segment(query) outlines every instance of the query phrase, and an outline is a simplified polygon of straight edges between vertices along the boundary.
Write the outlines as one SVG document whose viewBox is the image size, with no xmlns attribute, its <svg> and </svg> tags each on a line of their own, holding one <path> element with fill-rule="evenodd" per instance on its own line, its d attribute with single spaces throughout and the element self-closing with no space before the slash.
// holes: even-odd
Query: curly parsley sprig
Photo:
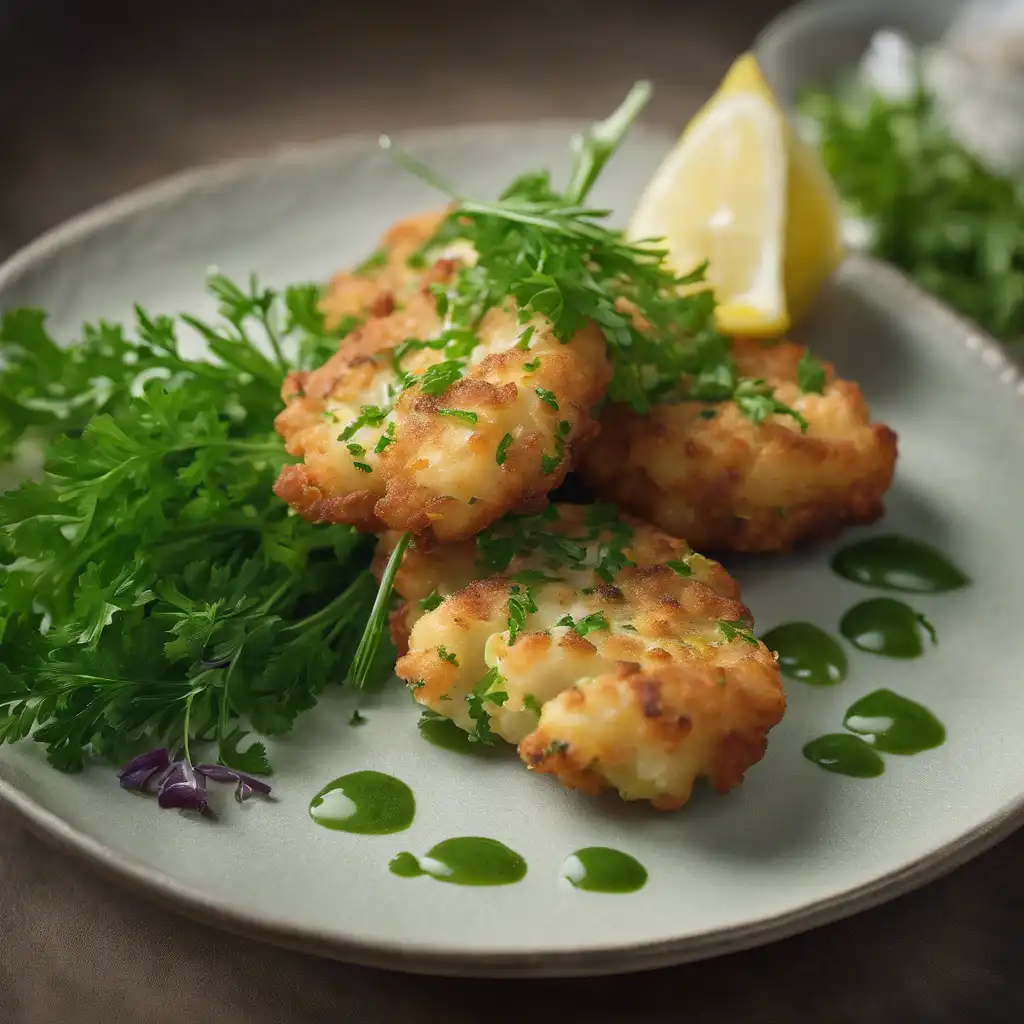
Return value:
<svg viewBox="0 0 1024 1024">
<path fill-rule="evenodd" d="M 221 315 L 217 322 L 155 316 L 137 308 L 134 334 L 107 322 L 85 327 L 79 343 L 63 349 L 48 335 L 41 310 L 19 309 L 0 319 L 0 456 L 12 458 L 23 441 L 34 438 L 48 446 L 44 475 L 0 496 L 0 743 L 33 735 L 58 769 L 77 770 L 91 752 L 120 763 L 144 748 L 213 746 L 221 763 L 241 772 L 265 774 L 271 769 L 264 745 L 249 735 L 284 733 L 330 681 L 339 679 L 354 651 L 378 589 L 368 567 L 373 542 L 348 528 L 307 524 L 271 493 L 273 482 L 288 457 L 270 426 L 280 407 L 280 384 L 286 367 L 313 368 L 335 349 L 341 330 L 327 331 L 317 307 L 319 289 L 312 285 L 271 292 L 252 279 L 246 289 L 217 274 L 208 281 Z M 183 321 L 207 341 L 209 360 L 188 359 L 178 343 Z M 363 656 L 361 678 L 371 677 L 375 663 Z"/>
<path fill-rule="evenodd" d="M 493 203 L 466 196 L 414 156 L 399 149 L 384 135 L 380 142 L 398 164 L 446 195 L 453 202 L 448 215 L 420 255 L 455 242 L 468 243 L 477 254 L 473 265 L 461 267 L 445 297 L 445 311 L 462 324 L 472 324 L 488 309 L 514 298 L 522 324 L 542 315 L 563 344 L 588 322 L 597 324 L 604 336 L 614 370 L 608 397 L 645 414 L 656 402 L 686 400 L 723 402 L 735 398 L 742 413 L 758 423 L 770 414 L 791 415 L 804 430 L 804 420 L 793 410 L 776 399 L 766 383 L 739 376 L 727 342 L 713 327 L 714 297 L 710 289 L 692 290 L 706 278 L 704 264 L 681 276 L 665 263 L 666 252 L 649 241 L 634 244 L 605 223 L 611 211 L 588 206 L 586 197 L 650 96 L 650 84 L 640 81 L 612 115 L 572 142 L 573 159 L 566 190 L 558 191 L 545 171 L 522 173 Z"/>
</svg>

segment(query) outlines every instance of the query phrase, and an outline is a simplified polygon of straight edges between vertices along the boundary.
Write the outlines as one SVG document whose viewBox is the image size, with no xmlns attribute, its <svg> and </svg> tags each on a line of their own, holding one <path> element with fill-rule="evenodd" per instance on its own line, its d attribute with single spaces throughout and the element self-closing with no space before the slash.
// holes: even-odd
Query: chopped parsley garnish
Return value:
<svg viewBox="0 0 1024 1024">
<path fill-rule="evenodd" d="M 325 422 L 336 424 L 338 421 L 336 414 L 330 410 L 323 410 L 320 415 Z"/>
<path fill-rule="evenodd" d="M 558 437 L 565 439 L 564 438 L 571 432 L 571 423 L 565 419 L 558 422 L 557 431 Z"/>
<path fill-rule="evenodd" d="M 521 324 L 542 315 L 559 341 L 567 342 L 589 321 L 603 332 L 613 370 L 608 398 L 645 414 L 655 402 L 668 398 L 722 401 L 744 397 L 740 407 L 747 416 L 767 415 L 743 388 L 726 341 L 714 328 L 715 299 L 710 288 L 685 288 L 705 281 L 705 265 L 679 276 L 664 263 L 665 251 L 645 241 L 633 243 L 605 223 L 610 211 L 586 205 L 592 186 L 650 96 L 650 85 L 637 82 L 618 110 L 575 141 L 568 187 L 560 192 L 544 170 L 520 174 L 494 203 L 467 197 L 410 154 L 398 151 L 386 137 L 381 142 L 399 164 L 451 199 L 450 211 L 429 245 L 446 245 L 458 241 L 470 244 L 477 255 L 474 264 L 460 267 L 449 287 L 438 291 L 439 313 L 461 323 L 475 323 L 483 313 L 514 295 Z M 517 343 L 525 349 L 532 331 L 529 323 Z M 771 411 L 786 412 L 781 404 Z"/>
<path fill-rule="evenodd" d="M 786 415 L 794 419 L 802 432 L 806 431 L 808 424 L 802 415 L 775 397 L 772 387 L 763 380 L 744 379 L 737 385 L 733 397 L 741 412 L 755 424 L 763 423 L 770 415 Z"/>
<path fill-rule="evenodd" d="M 587 507 L 584 520 L 585 532 L 580 538 L 567 536 L 549 527 L 560 518 L 556 506 L 550 505 L 536 516 L 507 515 L 477 536 L 478 558 L 482 569 L 502 573 L 517 555 L 540 555 L 554 567 L 564 567 L 571 570 L 585 568 L 588 563 L 588 546 L 593 545 L 595 551 L 594 570 L 604 582 L 611 583 L 620 571 L 634 564 L 624 553 L 632 538 L 632 528 L 618 517 L 618 510 L 612 505 L 595 504 Z"/>
<path fill-rule="evenodd" d="M 522 701 L 524 709 L 533 712 L 539 718 L 542 713 L 542 705 L 538 699 L 532 694 L 529 693 L 524 696 Z"/>
<path fill-rule="evenodd" d="M 559 565 L 574 567 L 582 565 L 587 555 L 586 546 L 573 539 L 550 530 L 550 524 L 560 519 L 556 505 L 549 505 L 542 512 L 532 516 L 509 514 L 478 534 L 476 540 L 481 566 L 494 572 L 503 572 L 517 554 L 541 554 Z"/>
<path fill-rule="evenodd" d="M 636 565 L 625 554 L 625 547 L 631 543 L 633 534 L 632 528 L 625 522 L 619 518 L 618 509 L 613 505 L 595 504 L 588 507 L 586 514 L 586 521 L 593 537 L 600 538 L 595 569 L 598 576 L 606 583 L 611 583 L 623 569 Z"/>
<path fill-rule="evenodd" d="M 354 727 L 363 725 L 367 723 L 368 719 L 360 713 L 361 712 L 357 709 L 353 711 L 353 712 L 349 720 L 349 725 Z"/>
<path fill-rule="evenodd" d="M 347 449 L 351 455 L 358 457 L 364 455 L 366 451 L 365 447 L 359 444 L 353 442 L 347 443 Z"/>
<path fill-rule="evenodd" d="M 706 408 L 699 411 L 698 415 L 701 419 L 710 420 L 714 419 L 717 415 L 717 410 L 713 408 Z"/>
<path fill-rule="evenodd" d="M 543 475 L 549 475 L 555 471 L 562 463 L 564 456 L 564 443 L 561 438 L 555 437 L 555 453 L 551 456 L 542 453 L 541 458 L 541 467 Z"/>
<path fill-rule="evenodd" d="M 598 611 L 575 621 L 570 614 L 566 614 L 555 623 L 556 626 L 568 627 L 581 637 L 586 636 L 589 632 L 597 630 L 609 630 L 610 627 L 602 611 Z"/>
<path fill-rule="evenodd" d="M 680 577 L 688 578 L 692 576 L 692 569 L 685 561 L 677 560 L 666 561 L 666 565 L 677 573 Z"/>
<path fill-rule="evenodd" d="M 354 468 L 364 473 L 371 473 L 373 472 L 372 468 L 369 464 L 357 461 L 353 463 Z"/>
<path fill-rule="evenodd" d="M 448 651 L 444 645 L 439 645 L 437 649 L 437 653 L 440 660 L 444 661 L 458 667 L 458 661 L 456 655 L 453 653 Z"/>
<path fill-rule="evenodd" d="M 438 408 L 437 412 L 439 415 L 446 416 L 457 419 L 469 425 L 475 425 L 478 421 L 478 415 L 474 412 L 460 409 L 448 408 Z"/>
<path fill-rule="evenodd" d="M 429 612 L 440 606 L 444 602 L 444 597 L 435 589 L 425 598 L 421 599 L 418 603 L 420 609 L 424 612 Z"/>
<path fill-rule="evenodd" d="M 497 447 L 495 455 L 495 460 L 498 465 L 502 465 L 506 462 L 508 450 L 514 439 L 512 433 L 506 433 L 500 441 Z"/>
<path fill-rule="evenodd" d="M 362 262 L 356 266 L 355 271 L 358 274 L 366 274 L 376 269 L 380 269 L 386 265 L 388 261 L 388 250 L 381 248 L 376 250 Z"/>
<path fill-rule="evenodd" d="M 376 427 L 387 417 L 389 410 L 374 406 L 362 406 L 358 417 L 344 428 L 338 439 L 341 443 L 348 441 L 364 426 Z"/>
<path fill-rule="evenodd" d="M 560 740 L 553 740 L 548 744 L 543 753 L 543 758 L 560 755 L 568 751 L 570 745 L 568 742 Z"/>
<path fill-rule="evenodd" d="M 475 723 L 475 730 L 471 737 L 477 741 L 491 746 L 494 742 L 494 736 L 490 727 L 490 716 L 483 706 L 489 703 L 499 707 L 508 701 L 508 693 L 503 690 L 494 688 L 502 686 L 506 682 L 495 665 L 475 685 L 466 698 L 469 716 Z"/>
<path fill-rule="evenodd" d="M 520 632 L 524 630 L 528 616 L 538 610 L 529 586 L 513 583 L 509 589 L 507 625 L 509 632 L 509 647 L 514 644 Z"/>
<path fill-rule="evenodd" d="M 539 369 L 541 362 L 540 357 L 535 357 L 535 358 L 523 364 L 523 369 L 527 372 L 531 373 L 535 372 Z"/>
<path fill-rule="evenodd" d="M 758 642 L 745 621 L 741 618 L 734 620 L 718 620 L 716 624 L 718 630 L 727 642 L 735 639 L 739 639 L 756 647 Z"/>
<path fill-rule="evenodd" d="M 445 392 L 451 384 L 461 378 L 463 369 L 461 361 L 449 359 L 431 366 L 421 375 L 412 377 L 409 383 L 418 385 L 424 394 L 436 396 Z"/>
<path fill-rule="evenodd" d="M 377 454 L 382 453 L 388 446 L 394 442 L 395 423 L 391 422 L 378 440 L 373 450 Z"/>
<path fill-rule="evenodd" d="M 528 325 L 517 340 L 516 348 L 522 351 L 527 351 L 536 328 L 532 325 Z M 539 362 L 537 359 L 533 361 Z"/>
<path fill-rule="evenodd" d="M 535 392 L 542 402 L 552 408 L 553 410 L 558 411 L 559 407 L 556 397 L 552 391 L 541 387 L 536 387 Z"/>
<path fill-rule="evenodd" d="M 809 351 L 805 350 L 797 364 L 797 377 L 798 385 L 804 393 L 814 393 L 823 394 L 826 382 L 826 375 L 824 367 Z"/>
</svg>

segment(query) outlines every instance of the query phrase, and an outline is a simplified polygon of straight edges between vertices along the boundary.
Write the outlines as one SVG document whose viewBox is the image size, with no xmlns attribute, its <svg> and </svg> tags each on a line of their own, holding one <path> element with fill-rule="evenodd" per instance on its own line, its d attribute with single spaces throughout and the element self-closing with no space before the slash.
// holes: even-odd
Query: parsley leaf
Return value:
<svg viewBox="0 0 1024 1024">
<path fill-rule="evenodd" d="M 814 393 L 823 394 L 826 382 L 826 375 L 824 366 L 806 349 L 797 364 L 797 377 L 798 385 L 804 393 Z"/>
<path fill-rule="evenodd" d="M 543 403 L 549 406 L 556 411 L 560 410 L 556 397 L 552 391 L 540 387 L 536 387 L 535 392 Z"/>
<path fill-rule="evenodd" d="M 437 649 L 437 653 L 440 660 L 447 662 L 458 668 L 459 663 L 455 654 L 447 651 L 446 647 L 443 645 L 439 645 Z"/>
<path fill-rule="evenodd" d="M 745 621 L 741 618 L 734 620 L 718 620 L 716 624 L 717 628 L 727 642 L 735 639 L 739 639 L 756 647 L 758 642 Z"/>
<path fill-rule="evenodd" d="M 494 688 L 502 685 L 505 681 L 496 666 L 488 671 L 475 685 L 466 698 L 469 716 L 475 723 L 475 733 L 470 737 L 484 744 L 493 745 L 495 738 L 490 727 L 490 716 L 483 706 L 488 703 L 501 707 L 508 699 L 508 693 Z"/>
<path fill-rule="evenodd" d="M 435 396 L 443 394 L 451 384 L 461 378 L 463 367 L 461 361 L 449 359 L 430 366 L 423 374 L 410 378 L 410 385 L 418 385 L 424 394 Z"/>
<path fill-rule="evenodd" d="M 444 597 L 435 589 L 425 598 L 418 602 L 420 610 L 427 612 L 434 610 L 444 601 Z"/>
<path fill-rule="evenodd" d="M 376 250 L 355 267 L 355 273 L 360 274 L 367 274 L 374 270 L 384 267 L 388 261 L 388 250 L 381 248 Z"/>
<path fill-rule="evenodd" d="M 522 702 L 524 709 L 532 712 L 539 718 L 542 713 L 542 705 L 538 699 L 532 694 L 528 693 L 524 695 Z"/>
<path fill-rule="evenodd" d="M 524 630 L 528 615 L 538 610 L 530 588 L 527 586 L 514 583 L 509 587 L 508 612 L 509 647 L 513 645 L 520 632 Z"/>
<path fill-rule="evenodd" d="M 802 432 L 806 432 L 808 425 L 806 419 L 799 413 L 775 397 L 773 389 L 763 380 L 746 379 L 739 382 L 733 397 L 741 412 L 755 424 L 763 423 L 769 416 L 778 414 L 793 417 Z"/>
<path fill-rule="evenodd" d="M 495 455 L 495 460 L 498 465 L 502 465 L 506 462 L 508 450 L 514 439 L 512 433 L 506 433 L 500 441 L 497 447 Z"/>
<path fill-rule="evenodd" d="M 446 408 L 438 408 L 437 411 L 439 415 L 451 417 L 462 421 L 470 425 L 475 425 L 478 421 L 478 415 L 474 412 L 460 409 Z"/>
<path fill-rule="evenodd" d="M 588 206 L 586 196 L 650 96 L 650 85 L 638 82 L 617 110 L 573 142 L 573 165 L 567 190 L 560 192 L 545 171 L 521 173 L 494 203 L 467 197 L 412 155 L 398 150 L 386 136 L 380 142 L 397 163 L 451 199 L 450 210 L 429 244 L 469 243 L 477 256 L 473 265 L 459 268 L 452 283 L 437 288 L 439 314 L 462 324 L 475 324 L 483 313 L 514 298 L 521 324 L 541 315 L 559 340 L 566 343 L 589 321 L 602 331 L 613 370 L 608 398 L 645 414 L 655 402 L 671 399 L 730 400 L 740 383 L 727 341 L 714 328 L 715 297 L 709 287 L 696 290 L 687 286 L 704 282 L 706 265 L 679 276 L 665 262 L 666 251 L 650 240 L 631 241 L 605 223 L 611 211 Z M 765 418 L 764 404 L 741 392 L 743 414 Z M 519 347 L 525 349 L 533 332 L 530 323 L 519 338 Z M 558 464 L 558 454 L 546 457 L 545 472 L 552 472 Z M 780 403 L 773 411 L 786 411 Z"/>
<path fill-rule="evenodd" d="M 559 626 L 566 626 L 582 637 L 586 636 L 589 632 L 597 630 L 609 630 L 610 627 L 602 611 L 598 611 L 575 621 L 570 614 L 563 615 L 554 625 Z"/>
<path fill-rule="evenodd" d="M 688 578 L 692 576 L 692 569 L 685 561 L 677 560 L 666 561 L 667 566 L 675 571 L 680 577 Z"/>
</svg>

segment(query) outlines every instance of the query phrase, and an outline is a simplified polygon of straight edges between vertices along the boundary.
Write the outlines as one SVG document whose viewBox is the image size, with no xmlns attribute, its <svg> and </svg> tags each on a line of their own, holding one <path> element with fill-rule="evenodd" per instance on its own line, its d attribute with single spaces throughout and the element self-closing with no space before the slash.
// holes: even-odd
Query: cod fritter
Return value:
<svg viewBox="0 0 1024 1024">
<path fill-rule="evenodd" d="M 513 306 L 489 310 L 468 339 L 464 331 L 444 346 L 446 328 L 431 290 L 451 284 L 461 266 L 456 258 L 443 257 L 430 264 L 418 278 L 400 281 L 401 295 L 381 291 L 369 300 L 377 310 L 343 340 L 338 352 L 316 371 L 289 374 L 281 392 L 287 406 L 274 423 L 289 452 L 303 461 L 282 470 L 274 491 L 310 521 L 349 524 L 371 533 L 392 529 L 443 542 L 467 539 L 509 511 L 536 511 L 573 466 L 580 449 L 598 429 L 591 411 L 604 394 L 612 373 L 599 328 L 589 324 L 563 344 L 540 315 L 522 325 Z M 393 287 L 406 267 L 407 238 L 378 272 Z M 331 294 L 346 294 L 353 310 L 367 298 L 348 280 Z M 518 346 L 526 328 L 533 328 L 525 351 Z M 417 247 L 429 236 L 419 225 Z"/>
<path fill-rule="evenodd" d="M 530 770 L 556 775 L 566 786 L 594 794 L 611 787 L 627 800 L 648 800 L 657 808 L 674 809 L 688 802 L 696 778 L 706 777 L 714 788 L 725 793 L 765 754 L 768 732 L 784 714 L 785 698 L 774 655 L 752 635 L 750 613 L 739 601 L 736 583 L 715 563 L 654 528 L 632 521 L 616 522 L 603 506 L 552 506 L 553 511 L 527 522 L 502 523 L 483 543 L 483 557 L 500 560 L 516 552 L 501 573 L 465 582 L 476 570 L 468 544 L 408 555 L 399 582 L 416 620 L 395 672 L 409 683 L 418 702 L 484 741 L 496 735 L 516 745 Z M 415 597 L 432 584 L 427 598 Z"/>
<path fill-rule="evenodd" d="M 897 435 L 885 425 L 870 422 L 869 409 L 857 384 L 836 377 L 833 366 L 823 362 L 826 378 L 823 394 L 801 391 L 796 368 L 805 350 L 789 341 L 772 345 L 750 340 L 736 340 L 732 353 L 741 376 L 764 379 L 775 388 L 775 396 L 806 418 L 806 433 L 791 416 L 773 415 L 756 425 L 733 403 L 682 402 L 655 406 L 646 417 L 618 404 L 608 407 L 601 417 L 601 439 L 583 457 L 580 473 L 595 493 L 705 550 L 784 551 L 799 541 L 832 537 L 848 525 L 871 523 L 883 514 L 882 498 L 892 481 L 897 453 Z"/>
</svg>

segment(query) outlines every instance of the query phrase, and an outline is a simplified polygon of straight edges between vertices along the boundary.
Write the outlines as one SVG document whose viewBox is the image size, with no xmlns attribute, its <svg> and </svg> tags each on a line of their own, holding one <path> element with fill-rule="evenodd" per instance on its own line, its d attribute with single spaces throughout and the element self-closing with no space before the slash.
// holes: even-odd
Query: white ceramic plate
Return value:
<svg viewBox="0 0 1024 1024">
<path fill-rule="evenodd" d="M 915 662 L 899 662 L 850 651 L 850 678 L 827 690 L 789 684 L 789 712 L 742 788 L 723 798 L 702 791 L 684 811 L 672 815 L 573 794 L 524 771 L 515 757 L 480 763 L 427 745 L 417 734 L 417 710 L 398 686 L 366 710 L 369 725 L 348 729 L 349 698 L 339 691 L 273 750 L 276 800 L 235 807 L 227 787 L 215 787 L 220 819 L 214 823 L 168 811 L 120 791 L 109 767 L 67 777 L 49 769 L 32 743 L 0 750 L 0 793 L 38 830 L 169 905 L 225 928 L 337 957 L 411 970 L 472 974 L 585 974 L 658 966 L 764 942 L 871 905 L 947 870 L 1010 831 L 1024 816 L 1024 701 L 1021 688 L 1019 602 L 1024 563 L 1018 512 L 1024 505 L 1024 433 L 1019 380 L 993 345 L 884 267 L 848 262 L 808 332 L 818 350 L 863 385 L 877 415 L 900 434 L 900 463 L 882 528 L 934 543 L 975 579 L 967 590 L 910 599 L 938 626 L 940 645 Z M 369 140 L 349 140 L 180 177 L 91 213 L 37 242 L 0 269 L 0 309 L 28 303 L 47 307 L 58 337 L 70 337 L 83 319 L 127 317 L 136 300 L 155 310 L 212 313 L 202 282 L 211 263 L 234 276 L 256 270 L 269 284 L 322 277 L 367 253 L 387 223 L 437 198 L 390 164 Z M 840 729 L 843 711 L 857 698 L 883 686 L 925 703 L 949 729 L 945 746 L 914 757 L 888 757 L 884 776 L 864 781 L 826 773 L 800 754 L 807 739 Z M 562 165 L 569 125 L 420 131 L 402 140 L 416 153 L 473 192 L 492 195 L 516 169 Z M 793 558 L 742 559 L 734 565 L 761 632 L 780 622 L 806 618 L 834 632 L 842 611 L 870 593 L 832 574 L 828 546 Z M 363 837 L 325 830 L 309 821 L 307 803 L 322 785 L 344 772 L 367 768 L 395 774 L 412 785 L 418 804 L 415 822 L 405 834 Z M 501 839 L 526 858 L 530 871 L 519 885 L 482 890 L 392 876 L 387 861 L 401 849 L 422 853 L 435 842 L 462 834 Z M 649 870 L 648 886 L 631 896 L 578 892 L 558 877 L 566 855 L 588 844 L 614 846 L 634 854 Z M 593 198 L 626 213 L 671 140 L 638 131 L 604 176 Z"/>
</svg>

